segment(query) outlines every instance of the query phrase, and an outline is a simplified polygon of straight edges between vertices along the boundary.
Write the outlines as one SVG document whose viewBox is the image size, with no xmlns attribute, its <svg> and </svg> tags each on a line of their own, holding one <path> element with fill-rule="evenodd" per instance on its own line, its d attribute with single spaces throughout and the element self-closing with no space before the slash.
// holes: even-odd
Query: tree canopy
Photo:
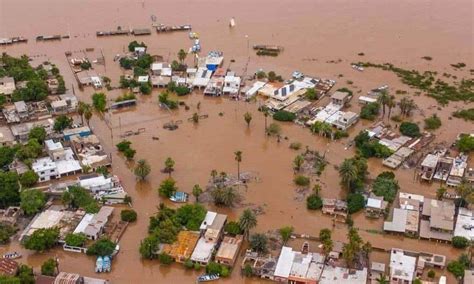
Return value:
<svg viewBox="0 0 474 284">
<path fill-rule="evenodd" d="M 59 238 L 59 228 L 54 227 L 54 228 L 39 229 L 33 232 L 33 234 L 28 237 L 24 243 L 24 246 L 26 249 L 33 250 L 40 252 L 50 249 L 56 244 Z"/>
<path fill-rule="evenodd" d="M 41 190 L 35 189 L 25 189 L 21 191 L 20 196 L 21 199 L 20 206 L 23 211 L 26 215 L 31 215 L 35 214 L 41 210 L 41 209 L 44 205 L 46 201 L 46 199 L 45 195 Z"/>
</svg>

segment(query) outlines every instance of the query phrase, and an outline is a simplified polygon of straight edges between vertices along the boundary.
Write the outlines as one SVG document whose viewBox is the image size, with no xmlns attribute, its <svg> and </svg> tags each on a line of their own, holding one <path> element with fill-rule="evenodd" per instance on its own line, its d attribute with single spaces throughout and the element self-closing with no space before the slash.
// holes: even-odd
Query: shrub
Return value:
<svg viewBox="0 0 474 284">
<path fill-rule="evenodd" d="M 460 136 L 460 137 L 456 144 L 456 145 L 461 152 L 466 152 L 466 153 L 474 150 L 474 137 L 467 134 L 464 134 Z"/>
<path fill-rule="evenodd" d="M 19 180 L 22 186 L 26 187 L 30 187 L 34 185 L 38 180 L 39 177 L 38 176 L 33 170 L 28 170 L 20 176 Z"/>
<path fill-rule="evenodd" d="M 54 276 L 56 271 L 56 266 L 57 264 L 55 259 L 50 258 L 44 262 L 41 267 L 41 274 L 43 275 L 50 276 Z"/>
<path fill-rule="evenodd" d="M 452 246 L 456 248 L 466 248 L 469 244 L 469 240 L 467 238 L 460 236 L 456 236 L 452 238 Z"/>
<path fill-rule="evenodd" d="M 267 237 L 265 234 L 257 233 L 250 236 L 250 247 L 253 251 L 261 253 L 266 253 L 267 251 L 268 238 Z"/>
<path fill-rule="evenodd" d="M 363 106 L 361 109 L 360 116 L 360 118 L 373 121 L 374 120 L 376 119 L 379 113 L 380 108 L 380 104 L 376 102 L 374 102 Z"/>
<path fill-rule="evenodd" d="M 304 95 L 306 99 L 311 100 L 317 100 L 318 98 L 318 94 L 317 94 L 315 89 L 314 88 L 310 88 L 309 90 L 308 88 Z"/>
<path fill-rule="evenodd" d="M 310 179 L 308 177 L 300 175 L 297 176 L 293 179 L 295 180 L 293 180 L 296 185 L 301 186 L 308 186 L 310 183 Z"/>
<path fill-rule="evenodd" d="M 158 189 L 159 195 L 162 196 L 170 198 L 177 190 L 176 183 L 172 178 L 168 178 L 164 180 L 163 180 L 160 185 Z"/>
<path fill-rule="evenodd" d="M 59 238 L 59 228 L 49 228 L 47 229 L 38 229 L 30 236 L 27 239 L 24 243 L 25 248 L 30 250 L 34 250 L 40 252 L 47 250 L 51 248 L 55 245 Z"/>
<path fill-rule="evenodd" d="M 163 252 L 158 255 L 158 259 L 161 264 L 166 265 L 170 265 L 174 261 L 172 257 L 166 253 Z"/>
<path fill-rule="evenodd" d="M 121 220 L 127 222 L 135 222 L 137 219 L 137 215 L 136 211 L 135 211 L 131 209 L 125 209 L 121 211 Z"/>
<path fill-rule="evenodd" d="M 323 204 L 322 199 L 316 194 L 312 194 L 308 196 L 306 201 L 307 209 L 312 210 L 317 210 L 322 208 Z"/>
<path fill-rule="evenodd" d="M 232 221 L 231 221 L 226 224 L 224 229 L 226 233 L 230 234 L 235 236 L 236 235 L 242 234 L 242 231 L 238 222 Z"/>
<path fill-rule="evenodd" d="M 184 263 L 185 268 L 189 270 L 189 269 L 193 269 L 194 267 L 194 263 L 189 259 L 187 259 Z"/>
<path fill-rule="evenodd" d="M 11 237 L 16 233 L 16 229 L 13 227 L 9 225 L 0 223 L 0 244 L 5 244 L 9 242 Z"/>
<path fill-rule="evenodd" d="M 470 121 L 474 121 L 474 108 L 468 108 L 470 109 L 466 109 L 454 112 L 453 115 L 453 116 L 457 118 L 461 118 L 467 121 L 470 120 Z"/>
<path fill-rule="evenodd" d="M 65 241 L 68 246 L 81 247 L 84 245 L 87 239 L 87 237 L 82 233 L 70 233 L 65 237 Z"/>
<path fill-rule="evenodd" d="M 116 244 L 110 240 L 106 238 L 105 238 L 98 240 L 88 248 L 87 253 L 87 255 L 105 256 L 109 256 L 113 254 L 114 250 L 115 250 Z"/>
<path fill-rule="evenodd" d="M 435 278 L 436 274 L 434 270 L 429 270 L 429 271 L 427 275 L 429 278 Z"/>
<path fill-rule="evenodd" d="M 174 88 L 174 92 L 179 96 L 184 96 L 190 93 L 191 91 L 188 87 L 184 86 L 178 86 Z"/>
<path fill-rule="evenodd" d="M 273 115 L 273 119 L 279 121 L 293 121 L 295 118 L 296 120 L 296 115 L 293 113 L 287 111 L 281 110 L 279 111 L 278 111 Z"/>
<path fill-rule="evenodd" d="M 417 124 L 416 123 L 408 122 L 402 122 L 400 125 L 400 132 L 404 135 L 411 137 L 419 137 L 420 135 L 420 130 Z"/>
<path fill-rule="evenodd" d="M 425 124 L 425 126 L 424 128 L 428 130 L 433 130 L 437 129 L 442 126 L 440 125 L 442 124 L 440 118 L 435 114 L 434 113 L 431 117 L 427 118 L 424 120 Z"/>
<path fill-rule="evenodd" d="M 375 180 L 373 184 L 373 193 L 378 196 L 383 196 L 384 200 L 388 202 L 393 202 L 396 196 L 396 194 L 399 188 L 398 182 L 395 179 L 386 177 L 387 176 L 381 176 L 379 175 Z"/>
<path fill-rule="evenodd" d="M 292 142 L 289 146 L 289 148 L 293 150 L 297 150 L 301 149 L 302 145 L 300 142 Z"/>
</svg>

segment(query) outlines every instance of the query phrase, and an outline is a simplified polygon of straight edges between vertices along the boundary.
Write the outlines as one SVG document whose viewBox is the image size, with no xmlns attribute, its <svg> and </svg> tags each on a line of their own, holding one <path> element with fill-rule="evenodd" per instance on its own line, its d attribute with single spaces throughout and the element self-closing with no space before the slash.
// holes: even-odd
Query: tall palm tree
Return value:
<svg viewBox="0 0 474 284">
<path fill-rule="evenodd" d="M 455 188 L 455 193 L 461 197 L 461 201 L 460 206 L 463 207 L 464 207 L 466 203 L 472 202 L 472 201 L 474 198 L 474 187 L 466 182 L 467 181 L 463 181 L 460 185 Z"/>
<path fill-rule="evenodd" d="M 86 120 L 88 127 L 89 125 L 90 120 L 93 115 L 93 112 L 91 106 L 87 104 L 84 111 L 84 117 Z"/>
<path fill-rule="evenodd" d="M 263 110 L 264 118 L 265 134 L 266 136 L 268 132 L 267 123 L 267 118 L 269 115 L 268 111 L 265 107 Z"/>
<path fill-rule="evenodd" d="M 387 102 L 388 112 L 388 119 L 390 119 L 391 114 L 392 110 L 396 105 L 395 96 L 391 95 L 390 97 L 389 95 L 389 98 Z"/>
<path fill-rule="evenodd" d="M 304 157 L 301 155 L 297 155 L 294 160 L 293 163 L 293 167 L 296 172 L 299 172 L 300 171 L 302 166 L 304 162 Z"/>
<path fill-rule="evenodd" d="M 351 183 L 357 180 L 358 176 L 358 170 L 356 166 L 351 160 L 347 159 L 345 159 L 341 165 L 339 169 L 339 174 L 341 178 L 342 183 L 346 184 L 348 190 L 350 187 Z"/>
<path fill-rule="evenodd" d="M 412 111 L 415 109 L 416 109 L 416 105 L 413 99 L 409 99 L 408 97 L 403 97 L 400 102 L 399 105 L 401 112 L 402 115 L 405 116 L 410 116 Z"/>
<path fill-rule="evenodd" d="M 239 150 L 239 151 L 234 152 L 235 157 L 235 161 L 237 162 L 237 164 L 238 180 L 240 180 L 240 164 L 242 161 L 242 151 Z"/>
<path fill-rule="evenodd" d="M 178 58 L 181 64 L 183 64 L 183 63 L 187 56 L 187 53 L 182 49 L 180 49 L 178 53 Z"/>
<path fill-rule="evenodd" d="M 244 237 L 248 240 L 250 234 L 250 230 L 257 226 L 257 219 L 255 213 L 249 209 L 245 209 L 239 219 L 239 225 L 244 234 Z"/>
<path fill-rule="evenodd" d="M 143 181 L 151 171 L 151 168 L 147 161 L 144 159 L 140 159 L 137 163 L 137 164 L 134 170 L 134 173 L 137 178 Z"/>
<path fill-rule="evenodd" d="M 79 101 L 77 109 L 78 114 L 81 116 L 81 123 L 84 124 L 84 116 L 83 118 L 87 105 L 85 102 Z"/>
<path fill-rule="evenodd" d="M 384 117 L 385 113 L 385 108 L 389 99 L 389 97 L 388 92 L 384 90 L 384 91 L 381 92 L 377 100 L 380 105 L 382 105 L 382 118 Z"/>
</svg>

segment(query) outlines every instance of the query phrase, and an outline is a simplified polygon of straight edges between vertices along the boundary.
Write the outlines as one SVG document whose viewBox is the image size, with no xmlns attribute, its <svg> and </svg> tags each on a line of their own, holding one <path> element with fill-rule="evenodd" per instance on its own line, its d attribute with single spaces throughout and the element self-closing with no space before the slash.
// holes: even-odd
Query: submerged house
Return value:
<svg viewBox="0 0 474 284">
<path fill-rule="evenodd" d="M 11 100 L 11 96 L 16 89 L 14 77 L 3 77 L 1 78 L 0 79 L 0 96 L 5 96 L 7 102 L 9 102 Z"/>
<path fill-rule="evenodd" d="M 199 233 L 190 231 L 181 231 L 178 233 L 177 240 L 172 244 L 164 244 L 162 248 L 161 247 L 161 252 L 166 253 L 173 258 L 176 262 L 183 263 L 190 258 L 194 250 L 199 239 Z"/>
<path fill-rule="evenodd" d="M 437 155 L 432 154 L 428 154 L 424 159 L 421 164 L 421 178 L 422 180 L 431 181 L 435 173 L 439 158 L 439 156 Z"/>
<path fill-rule="evenodd" d="M 416 257 L 405 254 L 403 250 L 399 249 L 393 248 L 390 255 L 390 279 L 391 283 L 401 283 L 412 284 L 416 276 Z"/>
<path fill-rule="evenodd" d="M 230 267 L 233 267 L 238 257 L 239 253 L 243 240 L 243 236 L 241 235 L 234 236 L 236 237 L 226 236 L 224 237 L 216 254 L 215 259 L 216 262 Z"/>
<path fill-rule="evenodd" d="M 194 78 L 192 81 L 192 86 L 199 89 L 204 88 L 208 85 L 212 75 L 212 72 L 205 68 L 199 67 L 201 68 L 198 68 Z"/>
<path fill-rule="evenodd" d="M 465 171 L 467 167 L 467 165 L 468 155 L 461 153 L 453 160 L 453 164 L 447 180 L 446 183 L 449 186 L 456 187 L 460 185 L 464 176 Z"/>
<path fill-rule="evenodd" d="M 241 78 L 237 76 L 236 76 L 234 72 L 227 72 L 226 76 L 224 78 L 224 82 L 223 93 L 224 95 L 228 95 L 231 97 L 238 97 L 239 95 L 240 86 L 241 82 Z"/>
<path fill-rule="evenodd" d="M 388 203 L 388 202 L 384 201 L 382 196 L 377 196 L 373 194 L 371 194 L 367 201 L 365 209 L 365 215 L 368 217 L 374 218 L 378 218 L 385 215 L 385 211 L 387 207 Z"/>
<path fill-rule="evenodd" d="M 322 254 L 308 252 L 306 253 L 295 251 L 290 247 L 283 246 L 274 272 L 274 280 L 280 282 L 295 283 L 310 284 L 317 283 L 320 277 L 324 267 L 325 258 Z"/>
</svg>

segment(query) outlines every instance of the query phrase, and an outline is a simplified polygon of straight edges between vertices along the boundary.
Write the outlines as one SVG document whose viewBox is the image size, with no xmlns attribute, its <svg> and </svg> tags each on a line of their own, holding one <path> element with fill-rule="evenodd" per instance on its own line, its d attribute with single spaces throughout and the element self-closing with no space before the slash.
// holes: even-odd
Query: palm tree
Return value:
<svg viewBox="0 0 474 284">
<path fill-rule="evenodd" d="M 385 274 L 382 274 L 376 279 L 377 283 L 382 284 L 389 284 L 389 280 L 387 278 Z"/>
<path fill-rule="evenodd" d="M 385 113 L 385 108 L 389 100 L 389 96 L 387 90 L 386 92 L 385 90 L 381 92 L 377 100 L 380 105 L 382 105 L 382 118 L 384 117 Z"/>
<path fill-rule="evenodd" d="M 244 237 L 248 240 L 250 232 L 250 230 L 257 226 L 257 219 L 255 213 L 249 209 L 245 209 L 239 219 L 239 225 L 244 234 Z"/>
<path fill-rule="evenodd" d="M 240 179 L 240 162 L 242 162 L 242 151 L 239 150 L 239 151 L 234 152 L 235 158 L 236 163 L 237 162 L 238 178 L 239 181 Z"/>
<path fill-rule="evenodd" d="M 87 104 L 84 102 L 80 101 L 78 104 L 77 111 L 80 116 L 81 116 L 81 121 L 83 125 L 84 123 L 84 119 L 83 115 L 84 115 Z"/>
<path fill-rule="evenodd" d="M 455 190 L 456 194 L 460 196 L 461 200 L 460 207 L 463 207 L 468 203 L 472 202 L 474 198 L 474 188 L 471 184 L 470 186 L 466 181 L 463 181 L 460 185 L 455 188 Z"/>
<path fill-rule="evenodd" d="M 389 98 L 387 102 L 388 112 L 388 119 L 390 119 L 391 114 L 392 110 L 396 105 L 395 96 L 391 95 L 390 97 L 389 95 Z"/>
<path fill-rule="evenodd" d="M 351 183 L 352 183 L 357 180 L 358 176 L 358 170 L 357 168 L 352 161 L 353 160 L 345 159 L 341 165 L 339 169 L 339 174 L 341 178 L 342 183 L 346 184 L 348 190 L 350 187 Z"/>
<path fill-rule="evenodd" d="M 217 171 L 218 170 L 213 169 L 210 174 L 212 178 L 213 183 L 217 182 L 216 181 L 216 178 L 218 174 Z"/>
<path fill-rule="evenodd" d="M 416 108 L 416 105 L 412 98 L 410 99 L 406 97 L 403 97 L 400 102 L 399 105 L 401 112 L 402 115 L 406 116 L 410 116 L 411 112 Z"/>
<path fill-rule="evenodd" d="M 93 115 L 92 109 L 90 105 L 86 105 L 86 107 L 84 113 L 84 117 L 86 120 L 88 126 L 89 126 L 89 122 L 91 118 Z"/>
<path fill-rule="evenodd" d="M 264 118 L 265 134 L 266 136 L 268 131 L 267 128 L 268 130 L 267 125 L 267 118 L 269 114 L 267 109 L 265 107 L 263 110 Z"/>
<path fill-rule="evenodd" d="M 297 155 L 294 160 L 293 163 L 293 167 L 296 172 L 298 172 L 300 171 L 302 166 L 303 166 L 304 161 L 304 157 L 301 155 Z"/>
<path fill-rule="evenodd" d="M 239 197 L 237 193 L 233 187 L 225 187 L 221 188 L 218 188 L 212 191 L 211 194 L 212 197 L 215 205 L 220 206 L 232 207 L 237 198 Z"/>
<path fill-rule="evenodd" d="M 319 184 L 315 184 L 313 187 L 313 193 L 317 195 L 318 197 L 321 191 L 321 186 Z"/>
<path fill-rule="evenodd" d="M 187 53 L 182 49 L 180 49 L 178 53 L 178 58 L 181 64 L 183 64 L 183 63 L 187 56 Z"/>
<path fill-rule="evenodd" d="M 165 161 L 164 163 L 165 167 L 164 171 L 169 174 L 169 177 L 171 177 L 171 174 L 174 170 L 175 161 L 170 157 L 168 157 Z"/>
<path fill-rule="evenodd" d="M 247 124 L 247 127 L 251 126 L 250 125 L 250 123 L 252 119 L 252 114 L 250 112 L 246 112 L 244 115 L 244 119 Z"/>
<path fill-rule="evenodd" d="M 199 202 L 199 196 L 202 194 L 203 190 L 201 188 L 197 183 L 196 186 L 195 184 L 192 190 L 192 193 L 195 198 L 196 202 Z"/>
<path fill-rule="evenodd" d="M 135 166 L 134 172 L 135 176 L 141 180 L 144 180 L 151 171 L 151 168 L 147 161 L 144 159 L 140 159 L 137 163 L 136 168 Z"/>
</svg>

